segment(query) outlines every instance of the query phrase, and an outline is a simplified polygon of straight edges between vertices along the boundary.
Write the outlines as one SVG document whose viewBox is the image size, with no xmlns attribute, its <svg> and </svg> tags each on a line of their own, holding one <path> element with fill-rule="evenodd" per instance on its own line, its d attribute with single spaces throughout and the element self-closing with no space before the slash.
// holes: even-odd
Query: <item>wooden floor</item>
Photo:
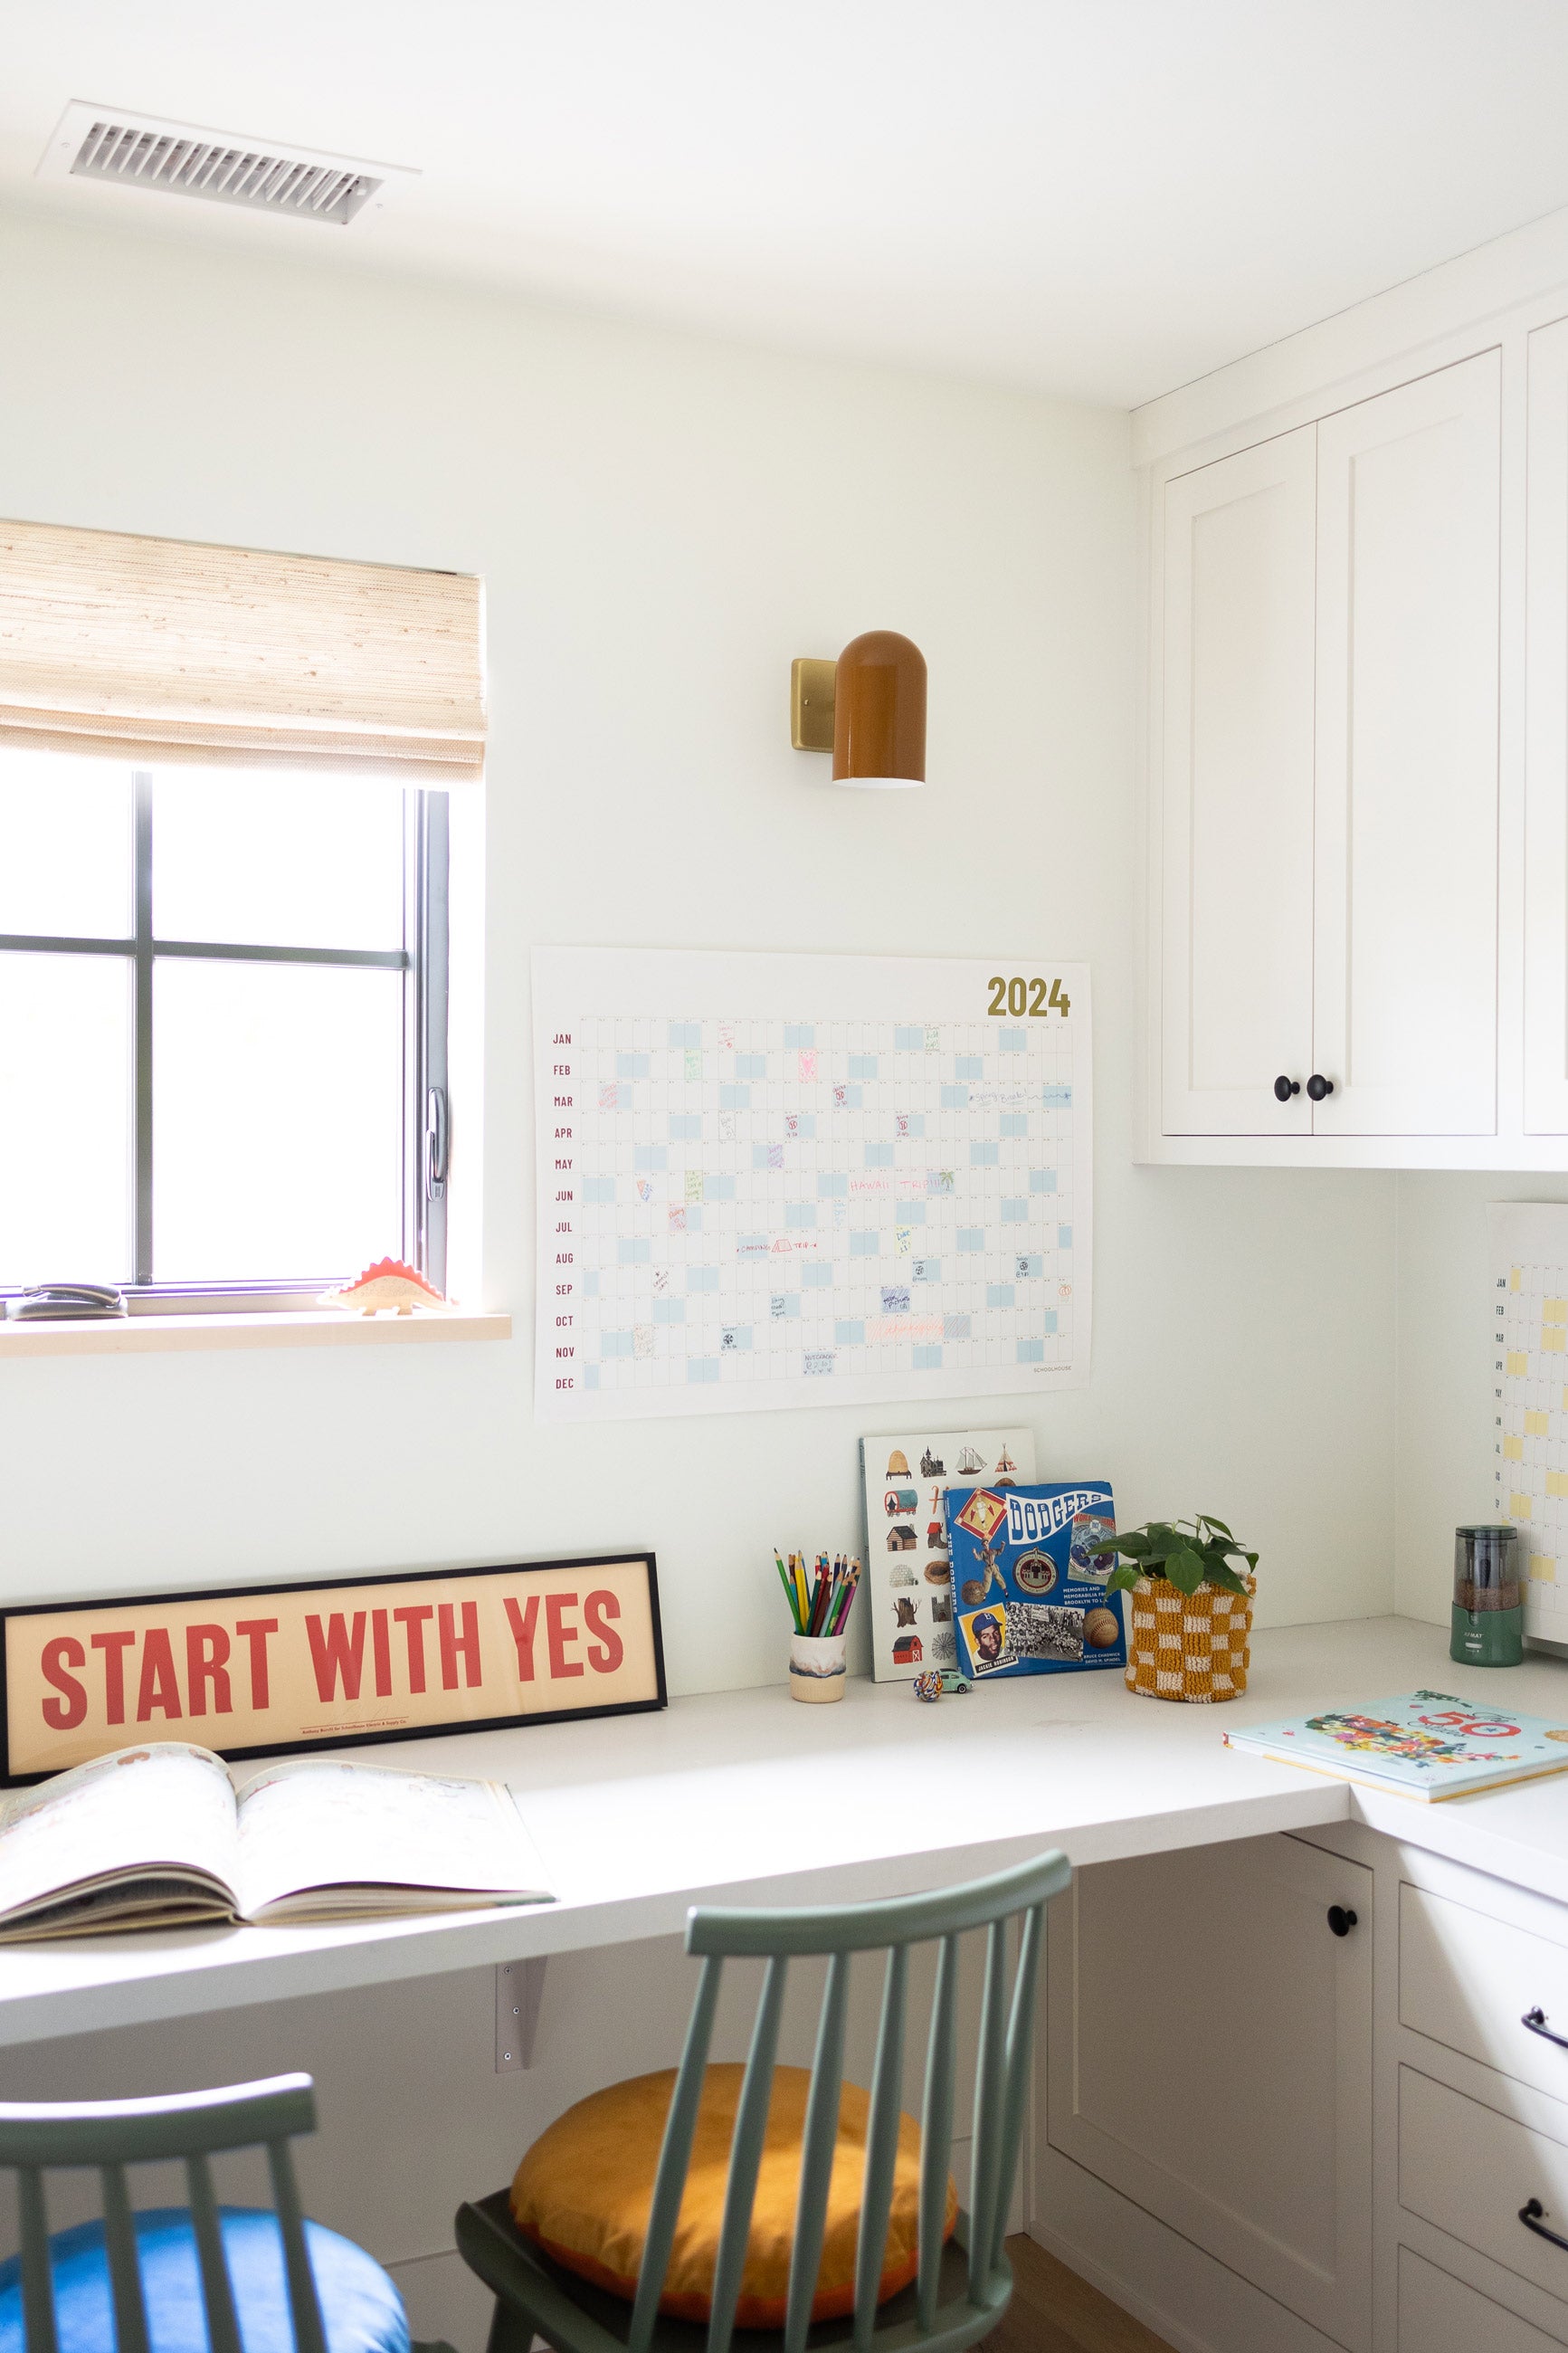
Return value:
<svg viewBox="0 0 1568 2353">
<path fill-rule="evenodd" d="M 1006 2250 L 1014 2270 L 1016 2285 L 1012 2302 L 1001 2326 L 984 2343 L 984 2353 L 1171 2353 L 1168 2346 L 1028 2237 L 1021 2234 L 1007 2239 Z"/>
</svg>

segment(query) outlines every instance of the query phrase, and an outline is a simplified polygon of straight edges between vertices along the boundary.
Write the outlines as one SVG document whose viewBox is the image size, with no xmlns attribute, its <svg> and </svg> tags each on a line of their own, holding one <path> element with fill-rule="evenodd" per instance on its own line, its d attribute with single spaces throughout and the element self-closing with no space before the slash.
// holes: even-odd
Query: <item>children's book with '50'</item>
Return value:
<svg viewBox="0 0 1568 2353">
<path fill-rule="evenodd" d="M 1227 1746 L 1427 1801 L 1455 1797 L 1568 1769 L 1568 1725 L 1429 1691 L 1419 1692 L 1377 1702 L 1360 1711 L 1332 1711 L 1225 1733 Z"/>
</svg>

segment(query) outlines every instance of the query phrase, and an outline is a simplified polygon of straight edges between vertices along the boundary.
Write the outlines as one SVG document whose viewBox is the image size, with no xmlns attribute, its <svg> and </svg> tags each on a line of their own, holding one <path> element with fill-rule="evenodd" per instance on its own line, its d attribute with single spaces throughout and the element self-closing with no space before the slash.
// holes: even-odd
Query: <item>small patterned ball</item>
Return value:
<svg viewBox="0 0 1568 2353">
<path fill-rule="evenodd" d="M 918 1699 L 928 1702 L 939 1699 L 942 1693 L 942 1678 L 939 1670 L 928 1670 L 922 1672 L 913 1679 L 912 1688 Z"/>
<path fill-rule="evenodd" d="M 1085 1614 L 1082 1630 L 1084 1640 L 1095 1648 L 1106 1649 L 1114 1646 L 1121 1630 L 1116 1613 L 1108 1608 L 1090 1609 Z"/>
</svg>

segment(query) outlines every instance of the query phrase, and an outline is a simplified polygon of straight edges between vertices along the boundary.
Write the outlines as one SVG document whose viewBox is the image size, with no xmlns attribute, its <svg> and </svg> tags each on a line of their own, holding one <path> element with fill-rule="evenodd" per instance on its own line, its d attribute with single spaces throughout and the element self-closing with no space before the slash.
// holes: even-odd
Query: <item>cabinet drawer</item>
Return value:
<svg viewBox="0 0 1568 2353">
<path fill-rule="evenodd" d="M 1562 2110 L 1563 2140 L 1534 2130 L 1408 2068 L 1399 2070 L 1399 2194 L 1402 2206 L 1554 2297 L 1568 2299 L 1568 2249 L 1559 2248 L 1530 2230 L 1518 2217 L 1529 2200 L 1540 2200 L 1545 2225 L 1568 2238 L 1568 2106 Z"/>
<path fill-rule="evenodd" d="M 1557 2353 L 1558 2342 L 1405 2246 L 1399 2250 L 1397 2353 Z"/>
<path fill-rule="evenodd" d="M 1526 2014 L 1539 2010 L 1545 2028 L 1568 2039 L 1568 1947 L 1442 1895 L 1405 1883 L 1400 1889 L 1400 2018 L 1404 2025 L 1552 2096 L 1568 2102 L 1568 2052 L 1521 2023 Z"/>
</svg>

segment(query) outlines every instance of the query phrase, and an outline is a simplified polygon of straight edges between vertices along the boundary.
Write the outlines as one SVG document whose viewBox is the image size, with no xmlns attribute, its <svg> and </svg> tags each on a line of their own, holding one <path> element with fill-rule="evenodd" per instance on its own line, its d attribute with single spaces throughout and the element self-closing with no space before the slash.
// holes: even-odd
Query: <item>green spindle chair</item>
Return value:
<svg viewBox="0 0 1568 2353">
<path fill-rule="evenodd" d="M 1068 1858 L 1055 1852 L 952 1890 L 847 1907 L 691 1910 L 685 1947 L 704 1963 L 662 2137 L 635 2300 L 627 2303 L 556 2263 L 515 2226 L 507 2190 L 458 2209 L 456 2237 L 466 2262 L 496 2295 L 489 2353 L 526 2353 L 536 2333 L 559 2353 L 730 2353 L 763 2151 L 788 1964 L 798 1956 L 829 1959 L 802 2134 L 800 2183 L 783 2331 L 743 2330 L 747 2348 L 778 2347 L 780 2353 L 852 2343 L 856 2353 L 951 2353 L 991 2333 L 1007 2307 L 1013 2279 L 1003 2244 L 1021 2143 L 1046 1902 L 1070 1883 Z M 686 2183 L 724 1961 L 734 1956 L 767 1959 L 735 2120 L 707 2327 L 658 2313 Z M 851 1957 L 886 1953 L 879 2037 L 873 2068 L 856 2255 L 853 2317 L 812 2321 L 838 2119 Z M 910 1947 L 933 1940 L 939 1946 L 923 2084 L 916 2278 L 881 2306 L 876 2301 L 886 2258 L 901 2101 Z M 953 2121 L 959 1941 L 963 1934 L 987 1930 L 973 2109 L 970 2204 L 950 2242 L 942 2237 Z M 1007 1984 L 1007 1927 L 1022 1916 L 1010 2000 Z"/>
<path fill-rule="evenodd" d="M 0 2104 L 0 2167 L 16 2175 L 21 2253 L 0 2267 L 0 2353 L 450 2353 L 450 2348 L 412 2348 L 400 2296 L 392 2280 L 362 2248 L 303 2217 L 288 2142 L 316 2128 L 311 2078 L 297 2073 L 237 2086 L 157 2098 L 85 2104 Z M 266 2148 L 274 2209 L 219 2208 L 209 2159 L 216 2152 L 258 2147 Z M 46 2211 L 45 2171 L 85 2167 L 100 2173 L 102 2218 L 50 2236 Z M 134 2211 L 127 2167 L 184 2159 L 190 2206 Z"/>
</svg>

